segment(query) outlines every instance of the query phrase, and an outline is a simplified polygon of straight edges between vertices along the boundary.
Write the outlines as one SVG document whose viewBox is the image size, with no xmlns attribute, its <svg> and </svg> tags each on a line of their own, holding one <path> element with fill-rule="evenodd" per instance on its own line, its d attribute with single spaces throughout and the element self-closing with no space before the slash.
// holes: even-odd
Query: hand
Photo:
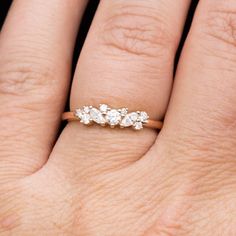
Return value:
<svg viewBox="0 0 236 236">
<path fill-rule="evenodd" d="M 236 219 L 236 124 L 236 2 L 232 0 L 210 0 L 200 1 L 179 62 L 172 93 L 173 65 L 189 6 L 190 0 L 101 1 L 79 59 L 73 81 L 70 99 L 71 110 L 87 104 L 94 105 L 105 103 L 115 107 L 127 106 L 131 110 L 146 110 L 152 119 L 159 120 L 165 116 L 164 127 L 159 134 L 149 128 L 141 131 L 112 129 L 96 126 L 88 127 L 76 122 L 69 122 L 58 138 L 57 133 L 68 92 L 73 49 L 79 23 L 87 1 L 37 0 L 24 1 L 15 0 L 0 35 L 0 235 L 28 236 L 54 235 L 129 236 L 162 236 L 167 235 L 190 236 L 231 236 L 236 235 L 235 223 Z"/>
</svg>

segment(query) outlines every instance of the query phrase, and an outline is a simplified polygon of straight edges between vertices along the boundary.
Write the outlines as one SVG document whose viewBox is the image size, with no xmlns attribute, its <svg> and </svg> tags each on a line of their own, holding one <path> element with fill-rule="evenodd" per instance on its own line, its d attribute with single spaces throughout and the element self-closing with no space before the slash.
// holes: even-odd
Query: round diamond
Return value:
<svg viewBox="0 0 236 236">
<path fill-rule="evenodd" d="M 89 113 L 90 111 L 90 107 L 88 106 L 84 106 L 83 110 L 84 110 L 85 113 Z"/>
<path fill-rule="evenodd" d="M 140 112 L 140 116 L 139 117 L 140 121 L 145 122 L 147 121 L 149 117 L 147 113 L 145 112 Z"/>
<path fill-rule="evenodd" d="M 120 109 L 120 112 L 122 116 L 126 116 L 128 112 L 128 109 L 127 108 L 124 108 Z"/>
<path fill-rule="evenodd" d="M 106 104 L 102 104 L 99 106 L 99 110 L 103 113 L 101 114 L 106 114 L 107 110 L 108 110 L 108 106 Z"/>
<path fill-rule="evenodd" d="M 92 108 L 90 111 L 90 116 L 93 121 L 99 124 L 105 124 L 106 122 L 105 118 L 104 117 L 101 112 L 97 109 L 96 108 Z"/>
<path fill-rule="evenodd" d="M 106 117 L 106 119 L 109 125 L 110 124 L 112 126 L 119 124 L 119 123 L 121 120 L 121 116 L 120 112 L 114 109 L 111 109 L 111 110 L 107 112 Z"/>
<path fill-rule="evenodd" d="M 89 124 L 91 120 L 90 119 L 90 115 L 86 113 L 84 113 L 81 118 L 80 122 L 87 125 L 88 124 Z"/>
<path fill-rule="evenodd" d="M 136 122 L 134 125 L 134 129 L 136 130 L 140 130 L 144 127 L 143 126 L 142 122 Z"/>
<path fill-rule="evenodd" d="M 83 111 L 80 109 L 76 109 L 75 112 L 75 116 L 81 119 L 83 115 Z"/>
</svg>

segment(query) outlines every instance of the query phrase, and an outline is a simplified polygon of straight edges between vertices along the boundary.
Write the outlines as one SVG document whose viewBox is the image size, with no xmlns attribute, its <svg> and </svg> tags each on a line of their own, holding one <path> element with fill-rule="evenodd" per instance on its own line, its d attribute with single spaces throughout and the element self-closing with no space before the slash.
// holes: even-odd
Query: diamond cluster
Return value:
<svg viewBox="0 0 236 236">
<path fill-rule="evenodd" d="M 93 124 L 91 123 L 96 123 L 103 126 L 108 125 L 113 128 L 114 127 L 118 126 L 122 128 L 131 127 L 132 127 L 136 130 L 140 130 L 142 129 L 144 124 L 148 121 L 149 117 L 146 112 L 142 111 L 138 111 L 129 113 L 127 108 L 114 109 L 105 104 L 100 104 L 99 108 L 96 108 L 92 106 L 84 106 L 83 108 L 75 110 L 75 115 L 80 121 L 82 123 L 86 125 Z"/>
</svg>

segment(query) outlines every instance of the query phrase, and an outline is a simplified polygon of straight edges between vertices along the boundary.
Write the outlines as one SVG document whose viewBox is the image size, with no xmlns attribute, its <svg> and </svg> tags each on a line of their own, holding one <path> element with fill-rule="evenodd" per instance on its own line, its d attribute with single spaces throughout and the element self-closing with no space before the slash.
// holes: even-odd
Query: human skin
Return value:
<svg viewBox="0 0 236 236">
<path fill-rule="evenodd" d="M 87 104 L 96 106 L 101 103 L 106 103 L 114 107 L 127 107 L 131 110 L 146 110 L 152 119 L 159 120 L 165 117 L 163 128 L 159 134 L 155 130 L 147 129 L 137 132 L 127 129 L 112 129 L 95 126 L 87 127 L 77 122 L 69 122 L 58 138 L 57 136 L 62 114 L 69 90 L 73 48 L 82 15 L 87 1 L 63 0 L 15 0 L 11 8 L 0 35 L 0 235 L 29 236 L 75 235 L 86 236 L 236 236 L 236 45 L 236 0 L 200 0 L 178 64 L 176 75 L 173 79 L 173 63 L 191 0 L 113 0 L 101 1 L 79 58 L 70 93 L 70 110 Z"/>
</svg>

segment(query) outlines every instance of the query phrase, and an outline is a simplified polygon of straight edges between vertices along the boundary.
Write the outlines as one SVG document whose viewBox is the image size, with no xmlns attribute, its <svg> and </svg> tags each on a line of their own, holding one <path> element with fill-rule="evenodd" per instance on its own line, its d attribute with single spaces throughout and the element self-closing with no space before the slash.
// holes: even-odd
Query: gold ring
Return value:
<svg viewBox="0 0 236 236">
<path fill-rule="evenodd" d="M 122 108 L 116 109 L 112 108 L 105 104 L 100 104 L 98 108 L 91 106 L 83 106 L 82 108 L 76 109 L 73 111 L 68 112 L 64 112 L 62 116 L 62 120 L 73 121 L 79 121 L 85 125 L 90 125 L 94 123 L 103 126 L 109 126 L 112 128 L 116 127 L 125 128 L 131 127 L 136 130 L 140 130 L 144 127 L 156 129 L 161 129 L 164 124 L 160 121 L 150 120 L 148 114 L 144 111 L 138 111 L 128 112 L 128 108 Z"/>
</svg>

